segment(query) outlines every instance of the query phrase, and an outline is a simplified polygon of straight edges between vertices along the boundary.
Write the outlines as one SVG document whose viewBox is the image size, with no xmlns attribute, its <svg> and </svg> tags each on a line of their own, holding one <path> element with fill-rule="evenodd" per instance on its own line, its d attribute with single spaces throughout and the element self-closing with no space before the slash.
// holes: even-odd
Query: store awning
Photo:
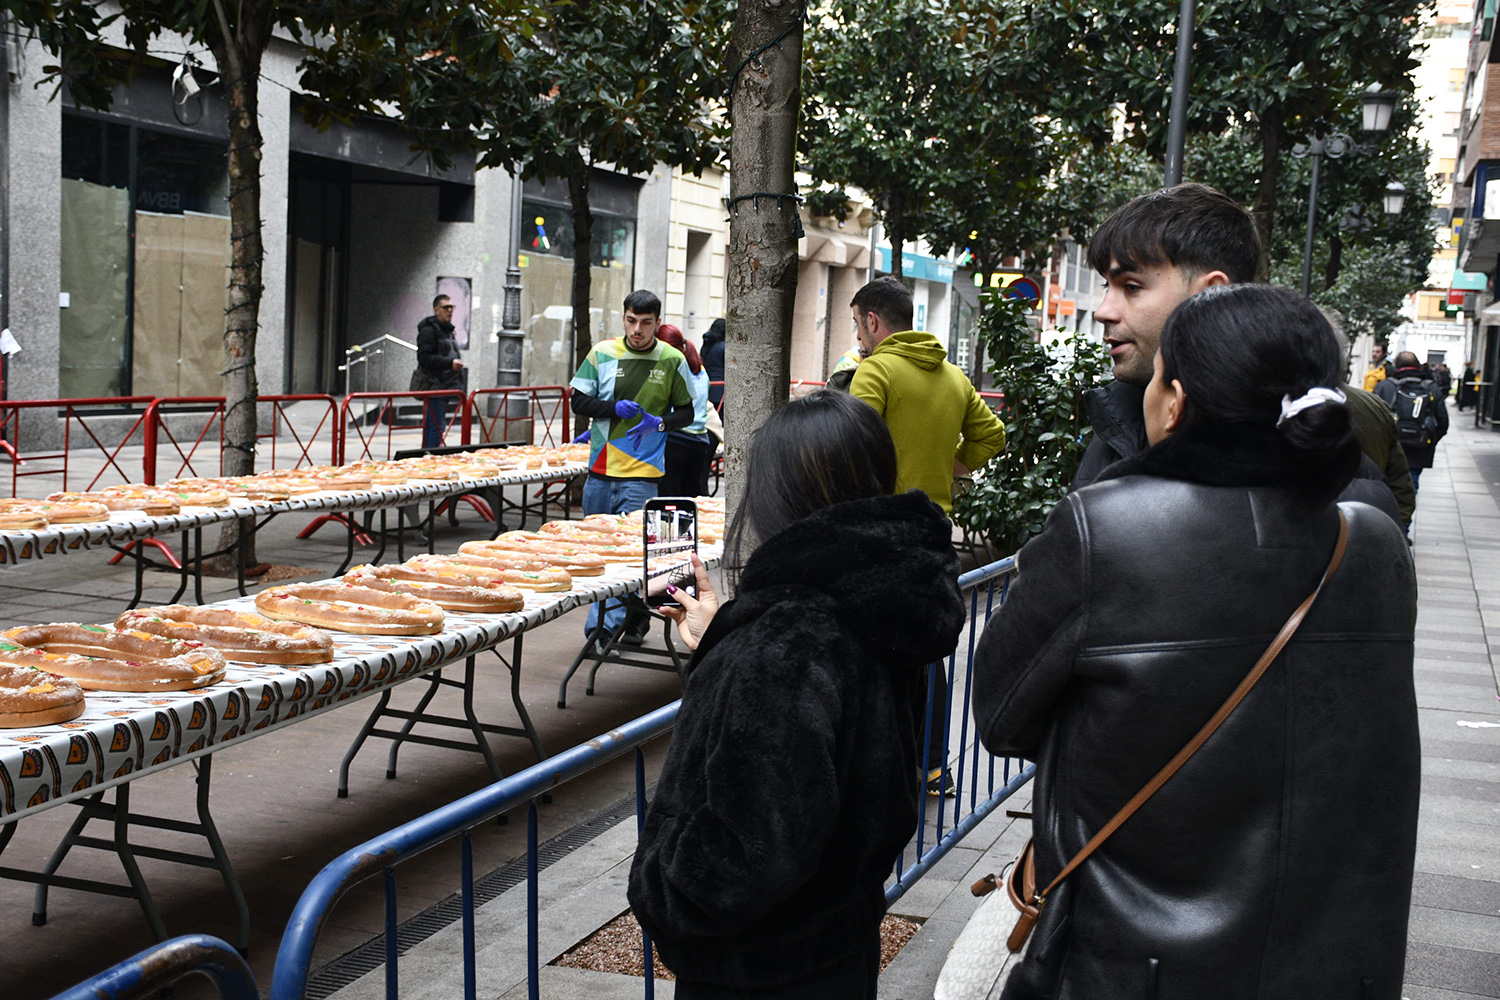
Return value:
<svg viewBox="0 0 1500 1000">
<path fill-rule="evenodd" d="M 1487 274 L 1471 272 L 1455 269 L 1450 287 L 1457 290 L 1472 291 L 1484 291 L 1487 286 Z"/>
</svg>

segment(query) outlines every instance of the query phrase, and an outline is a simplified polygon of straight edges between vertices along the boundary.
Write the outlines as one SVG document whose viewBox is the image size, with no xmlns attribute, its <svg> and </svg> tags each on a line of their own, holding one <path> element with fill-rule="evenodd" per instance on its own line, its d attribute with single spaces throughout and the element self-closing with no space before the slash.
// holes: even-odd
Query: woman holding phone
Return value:
<svg viewBox="0 0 1500 1000">
<path fill-rule="evenodd" d="M 697 600 L 678 591 L 681 609 L 669 609 L 685 644 L 695 651 L 687 667 L 681 713 L 645 823 L 630 877 L 630 904 L 677 978 L 680 1000 L 751 997 L 866 1000 L 875 997 L 885 879 L 917 827 L 919 770 L 917 739 L 925 695 L 925 666 L 951 653 L 965 618 L 948 520 L 921 492 L 893 495 L 897 460 L 890 435 L 872 408 L 845 393 L 821 390 L 777 409 L 755 433 L 747 466 L 746 495 L 727 538 L 738 595 L 721 606 L 699 563 Z"/>
</svg>

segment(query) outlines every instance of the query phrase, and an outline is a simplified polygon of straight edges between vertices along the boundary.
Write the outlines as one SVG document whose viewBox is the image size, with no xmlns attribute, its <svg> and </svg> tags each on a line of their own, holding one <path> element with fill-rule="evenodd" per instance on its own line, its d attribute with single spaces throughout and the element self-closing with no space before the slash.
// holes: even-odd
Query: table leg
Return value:
<svg viewBox="0 0 1500 1000">
<path fill-rule="evenodd" d="M 114 848 L 153 934 L 159 942 L 169 938 L 164 924 L 135 859 L 135 852 L 129 841 L 129 808 L 130 786 L 128 782 L 117 787 L 114 809 Z"/>
<path fill-rule="evenodd" d="M 81 804 L 82 808 L 49 858 L 41 875 L 48 877 L 54 875 L 75 844 L 80 833 L 92 816 L 89 806 L 100 804 L 103 798 L 102 792 L 88 798 Z M 32 921 L 34 926 L 42 926 L 46 924 L 49 883 L 45 881 L 39 881 L 34 894 Z M 14 831 L 14 823 L 10 829 Z"/>
<path fill-rule="evenodd" d="M 209 804 L 213 756 L 209 754 L 195 762 L 198 772 L 196 778 L 197 785 L 196 806 L 202 833 L 208 843 L 236 912 L 238 924 L 238 935 L 235 945 L 241 955 L 247 954 L 250 941 L 250 923 L 249 908 L 240 884 L 235 874 L 229 857 L 211 815 Z"/>
<path fill-rule="evenodd" d="M 471 655 L 466 659 L 463 692 L 463 707 L 465 716 L 475 740 L 477 747 L 484 759 L 491 773 L 493 780 L 500 781 L 504 776 L 490 746 L 482 723 L 478 720 L 473 707 L 473 695 L 475 676 L 475 656 Z"/>
<path fill-rule="evenodd" d="M 409 736 L 412 730 L 442 685 L 442 667 L 428 676 L 429 686 L 399 731 L 394 737 L 388 756 L 388 763 L 386 775 L 387 780 L 392 780 L 396 777 L 399 749 Z M 469 661 L 472 665 L 472 656 Z"/>
<path fill-rule="evenodd" d="M 506 664 L 511 674 L 511 697 L 527 738 L 531 743 L 539 761 L 544 760 L 546 756 L 540 739 L 520 695 L 520 681 L 523 649 L 522 642 L 525 633 L 517 635 L 514 640 L 512 657 L 510 662 Z M 499 658 L 498 648 L 495 652 Z"/>
<path fill-rule="evenodd" d="M 348 750 L 340 766 L 337 797 L 348 798 L 348 774 L 350 765 L 364 743 L 369 737 L 387 706 L 394 688 L 388 688 L 383 691 L 379 702 L 368 718 Z"/>
</svg>

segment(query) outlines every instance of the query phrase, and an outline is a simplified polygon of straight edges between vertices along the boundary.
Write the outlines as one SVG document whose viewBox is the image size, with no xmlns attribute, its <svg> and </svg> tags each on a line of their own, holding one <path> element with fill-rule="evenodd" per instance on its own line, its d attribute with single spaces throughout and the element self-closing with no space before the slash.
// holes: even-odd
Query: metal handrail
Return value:
<svg viewBox="0 0 1500 1000">
<path fill-rule="evenodd" d="M 367 363 L 370 356 L 381 355 L 384 351 L 370 351 L 370 348 L 387 341 L 408 349 L 415 353 L 419 350 L 415 343 L 392 335 L 386 334 L 369 341 L 346 348 L 344 353 L 346 360 L 343 365 L 338 366 L 338 370 L 345 374 L 345 396 L 351 392 L 352 369 L 354 365 Z M 368 375 L 365 386 L 368 390 Z M 364 355 L 355 359 L 354 355 Z"/>
<path fill-rule="evenodd" d="M 178 937 L 144 950 L 97 975 L 58 994 L 53 1000 L 133 1000 L 147 997 L 193 973 L 201 974 L 212 980 L 222 1000 L 259 1000 L 259 992 L 254 977 L 244 959 L 233 947 L 219 938 L 204 934 L 195 934 Z"/>
</svg>

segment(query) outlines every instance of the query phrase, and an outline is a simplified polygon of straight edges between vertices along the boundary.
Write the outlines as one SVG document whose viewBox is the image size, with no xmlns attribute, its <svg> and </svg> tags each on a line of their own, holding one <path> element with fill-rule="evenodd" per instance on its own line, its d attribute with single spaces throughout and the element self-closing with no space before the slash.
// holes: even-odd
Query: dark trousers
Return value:
<svg viewBox="0 0 1500 1000">
<path fill-rule="evenodd" d="M 673 434 L 667 439 L 665 455 L 666 465 L 663 477 L 657 481 L 659 496 L 676 497 L 694 497 L 707 495 L 709 475 L 715 450 L 711 438 L 706 437 L 702 442 Z"/>
<path fill-rule="evenodd" d="M 866 933 L 856 951 L 824 969 L 805 978 L 771 988 L 752 990 L 739 990 L 682 980 L 677 983 L 675 995 L 679 1000 L 794 1000 L 875 1000 L 881 951 L 879 928 L 877 924 Z"/>
<path fill-rule="evenodd" d="M 425 400 L 423 437 L 422 448 L 427 449 L 442 447 L 446 423 L 447 408 L 450 401 L 448 397 L 432 397 Z"/>
</svg>

